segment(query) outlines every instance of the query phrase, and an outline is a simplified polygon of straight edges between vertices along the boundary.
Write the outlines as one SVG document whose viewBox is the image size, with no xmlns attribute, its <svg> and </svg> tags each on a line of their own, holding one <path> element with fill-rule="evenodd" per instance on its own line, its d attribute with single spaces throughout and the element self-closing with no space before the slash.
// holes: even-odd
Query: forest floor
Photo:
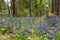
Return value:
<svg viewBox="0 0 60 40">
<path fill-rule="evenodd" d="M 3 32 L 5 28 L 6 30 L 7 27 L 11 28 L 10 27 L 13 29 L 14 33 L 8 34 L 10 33 L 5 33 L 4 35 L 0 34 L 0 40 L 50 40 L 45 36 L 48 36 L 48 34 L 45 34 L 41 36 L 41 35 L 39 34 L 43 32 L 40 32 L 39 26 L 40 27 L 39 25 L 41 24 L 45 24 L 45 25 L 41 27 L 45 27 L 46 23 L 47 22 L 43 19 L 44 17 L 43 18 L 39 17 L 33 17 L 35 18 L 29 17 L 22 17 L 20 18 L 16 17 L 12 18 L 14 17 L 9 17 L 7 18 L 0 18 L 0 22 L 4 23 L 6 24 L 4 25 L 3 25 L 0 23 L 0 28 L 2 28 L 2 30 Z M 54 38 L 57 38 L 54 40 L 58 39 L 57 40 L 60 38 L 60 30 L 59 32 L 60 28 L 59 30 L 60 27 L 59 27 L 57 32 L 58 36 Z M 60 24 L 59 21 L 58 24 Z M 26 31 L 27 29 L 28 31 L 29 32 Z M 45 32 L 45 30 L 42 31 Z M 51 28 L 53 28 L 52 26 Z M 16 31 L 16 35 L 15 33 Z M 19 27 L 18 28 L 18 26 L 19 26 Z M 50 27 L 50 26 L 49 25 L 49 27 Z M 16 30 L 16 28 L 17 28 L 17 29 Z M 49 30 L 48 29 L 48 31 L 49 31 Z M 22 33 L 23 32 L 25 33 Z M 31 33 L 33 34 L 30 34 Z M 23 37 L 23 35 L 24 35 L 24 36 Z M 50 35 L 49 34 L 49 36 L 50 36 Z M 1 30 L 0 30 L 0 31 L 1 31 Z"/>
</svg>

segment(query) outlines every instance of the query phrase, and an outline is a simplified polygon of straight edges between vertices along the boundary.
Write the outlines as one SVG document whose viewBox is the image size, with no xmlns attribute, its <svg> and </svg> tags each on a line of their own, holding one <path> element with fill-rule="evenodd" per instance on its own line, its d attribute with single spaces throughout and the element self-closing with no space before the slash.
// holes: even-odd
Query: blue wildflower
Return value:
<svg viewBox="0 0 60 40">
<path fill-rule="evenodd" d="M 44 32 L 43 31 L 45 30 L 41 29 L 40 30 L 40 35 L 44 35 Z"/>
<path fill-rule="evenodd" d="M 5 22 L 1 22 L 0 24 L 3 26 L 5 26 Z"/>
<path fill-rule="evenodd" d="M 54 30 L 55 33 L 58 29 L 59 28 L 54 27 L 53 31 Z"/>
<path fill-rule="evenodd" d="M 28 34 L 32 34 L 32 31 L 30 30 L 26 30 L 26 31 Z"/>
<path fill-rule="evenodd" d="M 58 22 L 56 20 L 58 19 L 53 17 L 51 18 L 47 18 L 46 21 L 49 26 L 53 26 Z"/>
<path fill-rule="evenodd" d="M 40 29 L 40 32 L 43 32 L 43 29 Z"/>
<path fill-rule="evenodd" d="M 55 20 L 56 22 L 60 22 L 60 19 L 59 21 L 56 17 Z"/>
<path fill-rule="evenodd" d="M 48 30 L 48 26 L 45 26 L 45 30 Z"/>
<path fill-rule="evenodd" d="M 22 26 L 18 26 L 16 29 L 22 28 Z"/>
<path fill-rule="evenodd" d="M 60 24 L 55 24 L 55 27 L 58 27 L 59 25 Z"/>
<path fill-rule="evenodd" d="M 40 35 L 43 35 L 47 34 L 47 31 L 42 29 L 40 29 Z"/>
<path fill-rule="evenodd" d="M 54 34 L 52 32 L 48 32 L 48 34 Z"/>
<path fill-rule="evenodd" d="M 60 25 L 56 24 L 55 23 L 55 27 L 52 29 L 56 32 L 58 30 L 58 26 Z"/>
<path fill-rule="evenodd" d="M 32 28 L 32 26 L 29 27 Z"/>
<path fill-rule="evenodd" d="M 46 27 L 43 25 L 41 25 L 41 29 L 45 29 Z"/>
<path fill-rule="evenodd" d="M 26 32 L 22 32 L 22 35 L 25 36 L 26 34 Z"/>
<path fill-rule="evenodd" d="M 53 36 L 51 36 L 47 37 L 51 40 L 53 40 Z"/>
<path fill-rule="evenodd" d="M 41 29 L 41 26 L 39 25 L 36 27 L 39 29 Z"/>
</svg>

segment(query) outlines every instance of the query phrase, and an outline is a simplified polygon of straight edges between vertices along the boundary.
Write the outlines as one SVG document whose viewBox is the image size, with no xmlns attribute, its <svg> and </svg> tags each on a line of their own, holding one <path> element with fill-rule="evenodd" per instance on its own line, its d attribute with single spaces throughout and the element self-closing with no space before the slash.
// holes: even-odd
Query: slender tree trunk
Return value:
<svg viewBox="0 0 60 40">
<path fill-rule="evenodd" d="M 35 0 L 35 4 L 36 12 L 36 18 L 38 15 L 37 13 L 38 9 L 37 11 L 38 7 L 37 0 Z"/>
<path fill-rule="evenodd" d="M 52 13 L 54 13 L 54 1 L 56 0 L 52 0 Z"/>
<path fill-rule="evenodd" d="M 10 9 L 8 0 L 7 1 L 8 5 L 7 3 L 8 12 L 8 15 L 6 16 L 10 16 Z"/>
<path fill-rule="evenodd" d="M 32 16 L 31 9 L 31 0 L 29 0 L 29 10 L 30 16 Z"/>
<path fill-rule="evenodd" d="M 57 5 L 58 5 L 57 7 L 58 11 L 57 9 L 57 15 L 60 15 L 60 0 L 57 0 L 59 1 L 55 0 L 57 1 Z"/>
<path fill-rule="evenodd" d="M 18 11 L 17 15 L 20 16 L 20 0 L 18 0 Z"/>
<path fill-rule="evenodd" d="M 16 15 L 15 10 L 15 0 L 12 0 L 12 10 L 13 16 L 16 16 L 15 13 Z"/>
<path fill-rule="evenodd" d="M 39 16 L 43 15 L 42 14 L 41 7 L 42 0 L 40 0 L 40 5 L 39 10 L 40 8 L 39 12 Z"/>
<path fill-rule="evenodd" d="M 60 2 L 60 0 L 57 0 L 59 1 L 55 0 L 58 1 L 57 2 L 56 6 L 58 3 L 57 10 L 57 15 L 60 15 L 59 10 L 60 6 L 59 8 L 60 4 L 59 6 Z"/>
<path fill-rule="evenodd" d="M 56 15 L 59 15 L 59 0 L 55 0 L 55 7 Z"/>
</svg>

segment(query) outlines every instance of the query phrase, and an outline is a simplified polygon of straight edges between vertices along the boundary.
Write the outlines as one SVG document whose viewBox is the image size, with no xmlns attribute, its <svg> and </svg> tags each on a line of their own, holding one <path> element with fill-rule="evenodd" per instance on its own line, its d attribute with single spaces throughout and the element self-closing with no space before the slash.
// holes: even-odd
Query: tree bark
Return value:
<svg viewBox="0 0 60 40">
<path fill-rule="evenodd" d="M 31 0 L 29 0 L 29 10 L 30 16 L 32 16 L 31 9 Z"/>
<path fill-rule="evenodd" d="M 36 14 L 36 18 L 38 16 L 37 12 L 39 11 L 37 10 L 38 8 L 37 0 L 35 0 L 35 4 Z"/>
<path fill-rule="evenodd" d="M 56 0 L 52 0 L 52 13 L 54 13 L 54 1 Z"/>
<path fill-rule="evenodd" d="M 15 10 L 15 0 L 12 0 L 12 5 L 11 3 L 12 7 L 12 10 L 13 16 L 16 16 L 15 13 L 16 15 Z"/>
<path fill-rule="evenodd" d="M 55 0 L 57 1 L 58 5 L 58 6 L 57 9 L 58 7 L 57 13 L 58 11 L 57 15 L 60 15 L 60 0 L 57 0 L 59 1 Z"/>
<path fill-rule="evenodd" d="M 17 16 L 20 16 L 20 0 L 18 0 L 18 11 Z"/>
<path fill-rule="evenodd" d="M 55 0 L 55 4 L 56 14 L 59 15 L 59 0 Z"/>
<path fill-rule="evenodd" d="M 41 10 L 41 6 L 42 0 L 40 0 L 40 5 L 39 10 L 40 8 L 39 12 L 39 16 L 43 15 L 42 14 Z"/>
</svg>

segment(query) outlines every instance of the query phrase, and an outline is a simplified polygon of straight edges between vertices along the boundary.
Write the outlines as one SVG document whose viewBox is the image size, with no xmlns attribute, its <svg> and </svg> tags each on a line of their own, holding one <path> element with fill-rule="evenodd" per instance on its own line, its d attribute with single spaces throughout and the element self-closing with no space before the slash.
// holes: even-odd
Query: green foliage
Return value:
<svg viewBox="0 0 60 40">
<path fill-rule="evenodd" d="M 31 5 L 29 5 L 30 3 L 29 0 L 22 0 L 18 2 L 18 0 L 17 0 L 15 5 L 16 5 L 16 8 L 15 8 L 16 10 L 20 10 L 21 11 L 20 14 L 21 14 L 21 16 L 29 16 L 30 14 L 29 13 L 30 6 L 31 6 L 31 14 L 32 14 L 32 16 L 36 16 L 36 13 L 38 16 L 40 14 L 43 15 L 47 13 L 51 12 L 51 0 L 31 0 Z M 6 3 L 4 2 L 4 0 L 2 0 L 0 1 L 0 11 L 4 10 L 5 13 L 7 14 L 8 13 L 10 12 L 8 10 L 11 10 L 12 11 L 11 7 L 8 6 L 8 5 L 6 5 Z M 13 12 L 11 12 L 11 16 Z M 47 3 L 48 7 L 46 6 Z M 8 8 L 5 8 L 8 7 Z M 7 10 L 7 9 L 9 9 Z M 6 10 L 6 12 L 5 11 Z M 20 2 L 20 3 L 19 3 Z M 20 8 L 19 8 L 20 7 Z M 9 8 L 10 8 L 10 9 Z M 17 11 L 16 12 L 17 12 Z M 5 16 L 5 15 L 4 16 Z"/>
<path fill-rule="evenodd" d="M 4 10 L 6 5 L 4 1 L 5 0 L 1 0 L 0 3 L 0 12 L 3 8 Z"/>
</svg>

